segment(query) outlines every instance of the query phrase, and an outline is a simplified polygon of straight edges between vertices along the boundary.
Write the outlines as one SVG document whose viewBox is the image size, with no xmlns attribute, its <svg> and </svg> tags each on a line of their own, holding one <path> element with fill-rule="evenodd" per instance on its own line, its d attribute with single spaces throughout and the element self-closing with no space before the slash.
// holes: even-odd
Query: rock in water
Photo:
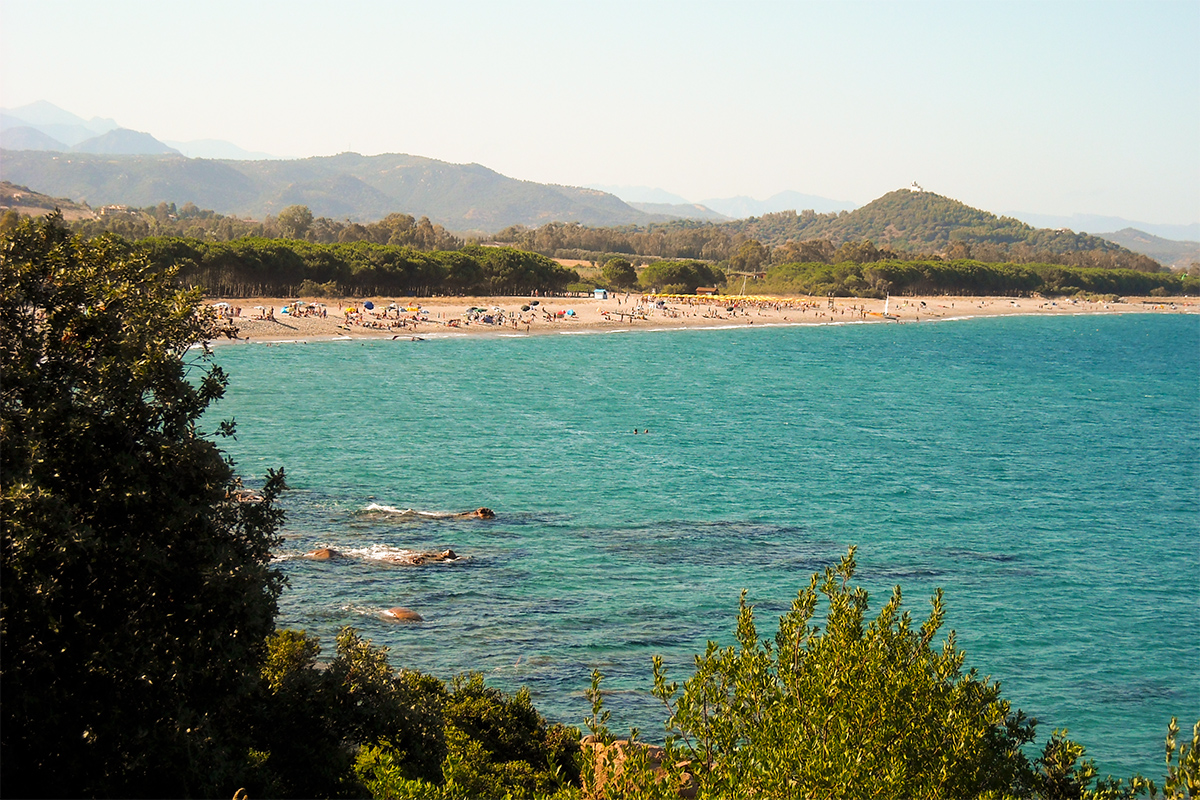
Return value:
<svg viewBox="0 0 1200 800">
<path fill-rule="evenodd" d="M 395 621 L 407 621 L 418 622 L 423 621 L 423 617 L 414 611 L 401 607 L 393 607 L 382 612 L 381 615 L 384 619 Z"/>
<path fill-rule="evenodd" d="M 338 556 L 338 552 L 330 548 L 320 548 L 307 553 L 302 557 L 313 560 L 326 561 Z"/>
</svg>

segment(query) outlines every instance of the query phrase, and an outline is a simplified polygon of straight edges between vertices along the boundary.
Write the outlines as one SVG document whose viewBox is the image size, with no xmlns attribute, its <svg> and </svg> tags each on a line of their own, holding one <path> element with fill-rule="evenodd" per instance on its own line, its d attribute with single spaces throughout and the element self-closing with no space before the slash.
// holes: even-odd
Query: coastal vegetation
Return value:
<svg viewBox="0 0 1200 800">
<path fill-rule="evenodd" d="M 1048 263 L 1064 266 L 1162 271 L 1160 263 L 1100 237 L 1064 230 L 1037 229 L 1011 218 L 997 216 L 934 193 L 902 190 L 889 193 L 856 210 L 818 214 L 813 211 L 785 211 L 721 223 L 680 220 L 645 225 L 599 228 L 570 223 L 549 223 L 534 229 L 514 225 L 495 234 L 494 240 L 555 257 L 601 259 L 616 256 L 647 258 L 702 259 L 721 263 L 730 270 L 755 272 L 764 265 L 795 262 L 860 263 L 927 257 L 1013 263 Z"/>
<path fill-rule="evenodd" d="M 471 246 L 449 251 L 422 251 L 409 246 L 363 242 L 326 245 L 294 240 L 251 238 L 209 244 L 195 239 L 149 238 L 137 243 L 157 266 L 176 269 L 179 281 L 200 286 L 212 296 L 287 296 L 301 291 L 301 287 L 329 287 L 313 294 L 327 296 L 523 295 L 563 291 L 568 284 L 580 280 L 577 271 L 563 267 L 547 257 L 510 248 Z"/>
<path fill-rule="evenodd" d="M 874 620 L 867 622 L 868 595 L 854 585 L 854 550 L 800 591 L 773 642 L 759 638 L 752 609 L 742 601 L 734 647 L 709 646 L 682 687 L 669 681 L 660 661 L 654 665 L 654 693 L 664 705 L 668 738 L 656 769 L 649 748 L 612 742 L 597 675 L 592 688 L 591 738 L 540 717 L 525 690 L 506 696 L 473 673 L 442 680 L 392 666 L 388 651 L 343 628 L 327 661 L 315 637 L 274 627 L 283 577 L 270 561 L 284 516 L 275 502 L 286 488 L 283 471 L 269 471 L 256 491 L 246 489 L 217 441 L 236 432 L 231 420 L 205 433 L 203 413 L 226 390 L 226 377 L 203 345 L 215 329 L 197 289 L 179 289 L 181 266 L 115 236 L 78 237 L 52 218 L 24 221 L 0 236 L 0 514 L 3 554 L 0 588 L 0 741 L 4 758 L 2 793 L 11 796 L 220 796 L 456 798 L 479 797 L 671 797 L 683 788 L 700 796 L 907 796 L 1120 797 L 1157 792 L 1145 779 L 1099 782 L 1081 747 L 1057 732 L 1035 758 L 1024 753 L 1036 729 L 1001 697 L 999 685 L 968 670 L 951 634 L 943 636 L 940 593 L 927 620 L 915 629 L 897 589 Z M 1167 742 L 1166 796 L 1194 796 L 1200 789 L 1200 722 L 1190 741 L 1179 742 L 1173 722 Z"/>
<path fill-rule="evenodd" d="M 731 272 L 758 273 L 770 266 L 789 263 L 863 264 L 884 261 L 972 260 L 987 263 L 1050 264 L 1069 267 L 1164 272 L 1161 263 L 1108 239 L 1062 229 L 1038 229 L 1011 218 L 997 216 L 930 192 L 902 190 L 891 192 L 854 211 L 819 214 L 811 210 L 779 212 L 719 223 L 680 219 L 601 227 L 593 223 L 551 221 L 537 227 L 510 225 L 490 235 L 470 227 L 460 228 L 474 233 L 454 234 L 428 217 L 382 211 L 372 223 L 316 214 L 303 202 L 275 205 L 260 219 L 246 219 L 199 208 L 193 203 L 160 202 L 142 207 L 105 207 L 99 214 L 62 198 L 51 198 L 5 181 L 0 190 L 12 213 L 62 206 L 73 230 L 89 236 L 112 231 L 132 240 L 153 237 L 191 238 L 209 242 L 227 242 L 244 238 L 290 239 L 325 244 L 363 242 L 406 246 L 425 251 L 459 249 L 467 242 L 485 241 L 557 258 L 590 261 L 599 266 L 616 257 L 641 265 L 657 260 L 702 260 Z"/>
<path fill-rule="evenodd" d="M 815 262 L 782 264 L 770 267 L 763 276 L 750 282 L 746 291 L 763 294 L 796 294 L 871 297 L 881 298 L 888 294 L 903 295 L 1028 296 L 1035 293 L 1049 296 L 1094 295 L 1191 295 L 1200 293 L 1200 277 L 1188 274 L 1065 266 L 1041 263 L 992 263 L 963 259 L 959 260 L 890 260 L 862 263 L 846 262 L 834 264 Z"/>
<path fill-rule="evenodd" d="M 736 644 L 723 648 L 711 641 L 684 684 L 668 680 L 661 658 L 654 658 L 654 695 L 664 704 L 667 738 L 658 752 L 639 744 L 636 730 L 618 744 L 608 729 L 599 673 L 593 672 L 591 730 L 596 758 L 589 766 L 588 785 L 598 797 L 722 797 L 745 796 L 812 798 L 852 796 L 924 798 L 970 797 L 1115 798 L 1157 794 L 1157 785 L 1144 778 L 1096 780 L 1096 772 L 1083 747 L 1056 730 L 1038 755 L 1030 759 L 1022 748 L 1034 740 L 1037 724 L 1001 698 L 1000 684 L 964 668 L 965 653 L 957 649 L 953 630 L 937 645 L 945 614 L 940 589 L 933 595 L 929 617 L 916 628 L 897 586 L 874 620 L 867 620 L 868 593 L 852 583 L 856 567 L 854 546 L 838 564 L 813 575 L 781 618 L 774 639 L 761 637 L 743 591 L 736 627 Z M 1200 721 L 1190 743 L 1177 744 L 1177 721 L 1172 720 L 1168 731 L 1165 794 L 1169 797 L 1193 796 L 1200 787 Z"/>
</svg>

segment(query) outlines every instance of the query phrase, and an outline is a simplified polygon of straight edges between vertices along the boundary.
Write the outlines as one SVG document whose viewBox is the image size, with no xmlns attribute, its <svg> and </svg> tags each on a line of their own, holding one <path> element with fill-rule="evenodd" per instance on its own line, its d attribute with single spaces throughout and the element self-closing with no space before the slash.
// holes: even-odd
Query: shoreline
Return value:
<svg viewBox="0 0 1200 800">
<path fill-rule="evenodd" d="M 1151 313 L 1200 314 L 1200 298 L 1124 298 L 1119 302 L 1034 298 L 942 296 L 901 297 L 888 299 L 792 297 L 693 297 L 629 294 L 611 295 L 605 301 L 592 298 L 493 297 L 371 298 L 373 309 L 364 308 L 367 300 L 337 301 L 314 298 L 219 298 L 204 301 L 206 305 L 228 304 L 217 311 L 226 314 L 222 323 L 237 335 L 212 340 L 212 344 L 257 343 L 277 344 L 337 340 L 415 340 L 485 336 L 509 338 L 544 335 L 578 335 L 690 329 L 734 329 L 758 325 L 771 327 L 861 324 L 898 324 L 964 320 L 981 317 Z M 298 300 L 301 314 L 292 313 Z"/>
</svg>

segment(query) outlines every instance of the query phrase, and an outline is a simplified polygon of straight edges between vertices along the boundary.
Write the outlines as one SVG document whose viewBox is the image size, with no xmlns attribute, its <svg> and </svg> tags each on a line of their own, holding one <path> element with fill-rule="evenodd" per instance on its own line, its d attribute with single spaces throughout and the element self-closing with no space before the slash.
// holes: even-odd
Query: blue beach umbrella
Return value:
<svg viewBox="0 0 1200 800">
<path fill-rule="evenodd" d="M 372 301 L 367 301 L 364 303 L 364 307 L 368 310 L 372 310 L 374 309 L 374 305 Z"/>
</svg>

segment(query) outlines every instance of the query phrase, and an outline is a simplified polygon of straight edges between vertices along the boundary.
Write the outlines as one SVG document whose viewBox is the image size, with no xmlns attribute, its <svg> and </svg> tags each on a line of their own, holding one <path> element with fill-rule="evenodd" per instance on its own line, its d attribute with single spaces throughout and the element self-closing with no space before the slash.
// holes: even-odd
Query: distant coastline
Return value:
<svg viewBox="0 0 1200 800">
<path fill-rule="evenodd" d="M 313 298 L 219 298 L 208 301 L 226 315 L 223 323 L 236 339 L 226 337 L 216 341 L 262 343 L 340 339 L 412 340 L 451 335 L 533 335 L 796 324 L 908 324 L 969 318 L 1023 315 L 1036 316 L 1149 313 L 1200 314 L 1200 298 L 1123 298 L 1119 301 L 1097 301 L 1069 298 L 953 297 L 894 297 L 890 299 L 791 297 L 704 297 L 690 298 L 618 293 L 603 299 L 588 298 L 496 297 L 379 298 L 368 301 Z"/>
</svg>

